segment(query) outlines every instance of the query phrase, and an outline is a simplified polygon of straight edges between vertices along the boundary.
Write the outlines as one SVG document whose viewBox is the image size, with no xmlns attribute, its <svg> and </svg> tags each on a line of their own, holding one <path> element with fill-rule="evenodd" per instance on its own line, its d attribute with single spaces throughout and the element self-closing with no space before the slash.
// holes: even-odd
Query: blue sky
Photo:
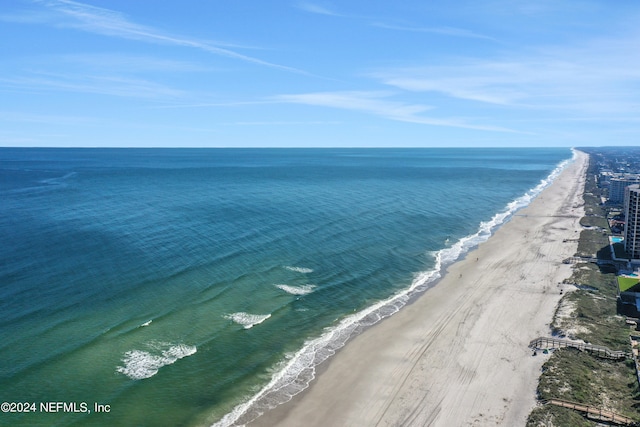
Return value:
<svg viewBox="0 0 640 427">
<path fill-rule="evenodd" d="M 433 2 L 423 0 L 383 1 L 361 0 L 330 1 L 194 0 L 168 1 L 136 0 L 4 0 L 0 9 L 0 146 L 94 146 L 179 147 L 398 146 L 415 147 L 640 145 L 640 1 L 548 1 L 490 0 Z"/>
</svg>

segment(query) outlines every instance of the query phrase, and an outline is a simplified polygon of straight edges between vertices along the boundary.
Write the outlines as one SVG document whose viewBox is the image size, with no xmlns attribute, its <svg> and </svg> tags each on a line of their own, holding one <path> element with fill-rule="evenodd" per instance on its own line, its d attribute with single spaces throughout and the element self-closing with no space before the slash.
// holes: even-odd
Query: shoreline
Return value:
<svg viewBox="0 0 640 427">
<path fill-rule="evenodd" d="M 561 296 L 559 283 L 571 274 L 570 266 L 562 264 L 562 259 L 574 254 L 577 244 L 561 242 L 580 231 L 579 221 L 582 216 L 582 198 L 588 155 L 578 151 L 575 160 L 526 207 L 520 210 L 487 240 L 448 267 L 437 283 L 394 315 L 376 324 L 354 337 L 329 360 L 317 367 L 316 377 L 307 389 L 248 424 L 249 426 L 350 425 L 522 425 L 535 405 L 535 390 L 545 356 L 533 357 L 526 344 L 535 337 L 550 334 L 549 324 Z"/>
</svg>

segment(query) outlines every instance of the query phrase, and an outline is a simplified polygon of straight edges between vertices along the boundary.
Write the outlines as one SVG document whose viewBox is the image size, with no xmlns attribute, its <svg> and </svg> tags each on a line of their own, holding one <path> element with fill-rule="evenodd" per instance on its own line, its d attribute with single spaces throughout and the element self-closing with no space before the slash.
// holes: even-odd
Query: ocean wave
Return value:
<svg viewBox="0 0 640 427">
<path fill-rule="evenodd" d="M 64 181 L 73 176 L 76 175 L 76 172 L 69 172 L 62 176 L 51 178 L 40 180 L 39 182 L 43 184 L 52 185 L 59 185 L 64 183 Z"/>
<path fill-rule="evenodd" d="M 284 284 L 276 284 L 274 286 L 290 294 L 295 295 L 306 295 L 312 292 L 316 287 L 316 285 L 309 284 L 300 286 L 292 286 Z"/>
<path fill-rule="evenodd" d="M 284 268 L 288 270 L 305 274 L 312 273 L 314 270 L 310 268 L 293 266 L 284 266 Z"/>
<path fill-rule="evenodd" d="M 288 401 L 295 395 L 306 389 L 311 381 L 315 378 L 316 366 L 335 354 L 337 350 L 344 346 L 350 337 L 362 331 L 365 327 L 376 323 L 383 318 L 393 314 L 406 304 L 409 298 L 404 295 L 398 295 L 390 300 L 384 301 L 342 320 L 337 326 L 329 328 L 321 336 L 306 342 L 298 352 L 286 355 L 284 361 L 274 369 L 274 374 L 270 382 L 248 401 L 237 406 L 229 413 L 211 427 L 226 427 L 240 425 L 250 422 L 266 411 Z"/>
<path fill-rule="evenodd" d="M 74 172 L 69 172 L 62 176 L 61 176 L 39 180 L 36 185 L 28 186 L 24 187 L 12 188 L 5 190 L 0 191 L 0 194 L 21 194 L 25 193 L 46 191 L 49 189 L 56 187 L 64 187 L 68 185 L 67 180 L 77 174 Z M 22 170 L 26 172 L 30 172 L 33 170 L 27 169 Z"/>
<path fill-rule="evenodd" d="M 499 226 L 503 224 L 519 210 L 525 207 L 538 195 L 555 180 L 565 167 L 573 161 L 577 154 L 573 149 L 573 158 L 562 161 L 546 178 L 541 180 L 539 184 L 529 190 L 523 195 L 507 204 L 506 208 L 502 211 L 496 214 L 488 221 L 481 222 L 476 233 L 463 237 L 450 247 L 439 251 L 437 256 L 442 264 L 448 265 L 458 259 L 472 248 L 487 240 Z"/>
<path fill-rule="evenodd" d="M 258 314 L 251 314 L 243 312 L 238 312 L 236 313 L 228 314 L 223 317 L 232 321 L 244 327 L 244 329 L 249 329 L 256 325 L 261 323 L 271 317 L 271 314 L 262 315 Z"/>
<path fill-rule="evenodd" d="M 352 337 L 366 328 L 399 311 L 413 297 L 423 292 L 439 278 L 444 268 L 459 259 L 471 249 L 488 239 L 498 226 L 503 224 L 517 211 L 526 206 L 555 179 L 570 162 L 574 160 L 577 154 L 574 149 L 572 158 L 562 162 L 544 179 L 539 184 L 508 204 L 505 209 L 493 216 L 489 221 L 481 222 L 476 233 L 463 237 L 451 246 L 434 253 L 435 264 L 433 269 L 417 274 L 409 287 L 388 298 L 343 319 L 335 326 L 329 328 L 319 337 L 306 341 L 302 348 L 294 354 L 287 355 L 282 363 L 274 369 L 274 373 L 269 383 L 247 401 L 238 405 L 229 413 L 211 427 L 227 427 L 245 424 L 253 420 L 265 412 L 288 401 L 295 395 L 306 389 L 311 381 L 315 378 L 316 366 L 330 357 Z"/>
<path fill-rule="evenodd" d="M 139 380 L 152 377 L 164 366 L 172 364 L 178 360 L 196 353 L 197 347 L 183 344 L 174 344 L 162 342 L 152 342 L 147 344 L 148 351 L 135 349 L 126 352 L 122 358 L 123 366 L 118 366 L 115 370 L 135 380 Z"/>
</svg>

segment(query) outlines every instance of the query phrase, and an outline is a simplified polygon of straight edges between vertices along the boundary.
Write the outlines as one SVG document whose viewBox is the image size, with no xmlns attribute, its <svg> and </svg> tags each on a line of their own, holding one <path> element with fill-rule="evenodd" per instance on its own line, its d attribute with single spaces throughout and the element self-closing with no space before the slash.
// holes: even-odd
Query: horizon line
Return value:
<svg viewBox="0 0 640 427">
<path fill-rule="evenodd" d="M 441 148 L 458 148 L 462 149 L 477 148 L 514 148 L 518 149 L 545 148 L 566 148 L 573 149 L 606 147 L 631 147 L 635 145 L 626 145 L 576 146 L 508 146 L 495 145 L 479 146 L 472 145 L 462 146 L 365 146 L 4 146 L 0 145 L 0 149 L 418 149 Z"/>
</svg>

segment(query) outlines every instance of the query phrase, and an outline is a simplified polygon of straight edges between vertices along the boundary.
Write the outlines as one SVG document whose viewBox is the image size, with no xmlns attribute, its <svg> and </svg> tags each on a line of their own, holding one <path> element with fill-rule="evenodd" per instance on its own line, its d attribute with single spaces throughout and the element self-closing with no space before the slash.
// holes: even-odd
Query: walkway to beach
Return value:
<svg viewBox="0 0 640 427">
<path fill-rule="evenodd" d="M 557 399 L 550 399 L 540 402 L 546 404 L 550 404 L 574 410 L 580 412 L 588 418 L 599 421 L 604 421 L 618 425 L 627 426 L 639 426 L 640 424 L 632 419 L 615 413 L 611 411 L 604 410 L 599 408 L 578 403 Z"/>
<path fill-rule="evenodd" d="M 540 337 L 530 342 L 529 347 L 536 349 L 543 349 L 554 348 L 571 347 L 582 351 L 586 351 L 597 355 L 598 357 L 615 360 L 621 360 L 632 356 L 632 354 L 624 351 L 614 351 L 606 347 L 594 345 L 586 343 L 562 339 L 546 337 Z"/>
</svg>

